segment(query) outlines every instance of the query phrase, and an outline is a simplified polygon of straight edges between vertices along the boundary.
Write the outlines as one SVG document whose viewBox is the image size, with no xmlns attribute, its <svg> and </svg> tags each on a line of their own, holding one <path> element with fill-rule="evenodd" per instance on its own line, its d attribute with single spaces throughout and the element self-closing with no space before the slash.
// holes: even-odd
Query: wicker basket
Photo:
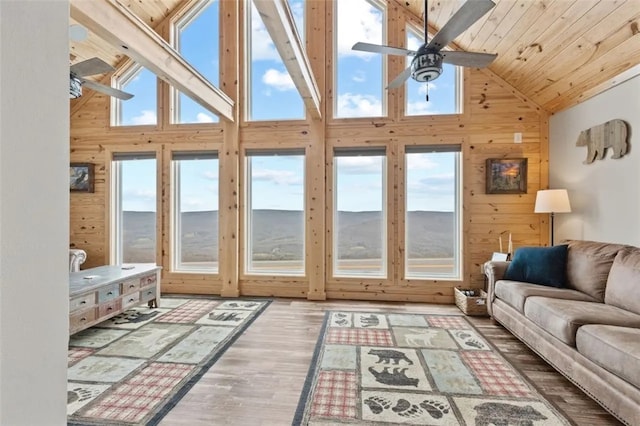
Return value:
<svg viewBox="0 0 640 426">
<path fill-rule="evenodd" d="M 474 296 L 467 296 L 458 288 L 454 288 L 455 300 L 457 306 L 465 315 L 487 315 L 486 300 L 487 296 L 486 291 L 474 289 Z"/>
</svg>

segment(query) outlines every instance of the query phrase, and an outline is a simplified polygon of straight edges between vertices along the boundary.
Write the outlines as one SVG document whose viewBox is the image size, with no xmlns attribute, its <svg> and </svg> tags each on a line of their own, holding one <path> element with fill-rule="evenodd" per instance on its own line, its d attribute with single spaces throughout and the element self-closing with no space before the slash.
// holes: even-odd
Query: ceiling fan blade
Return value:
<svg viewBox="0 0 640 426">
<path fill-rule="evenodd" d="M 391 82 L 390 83 L 386 88 L 388 90 L 394 89 L 401 86 L 410 76 L 411 74 L 411 66 L 409 66 Z"/>
<path fill-rule="evenodd" d="M 405 56 L 413 56 L 416 52 L 402 48 L 390 47 L 392 46 L 378 45 L 362 42 L 358 42 L 353 45 L 352 50 L 362 51 L 376 53 L 396 55 Z"/>
<path fill-rule="evenodd" d="M 82 77 L 92 75 L 105 73 L 114 71 L 113 67 L 101 59 L 96 57 L 80 62 L 71 66 L 70 69 L 71 73 L 78 77 Z"/>
<path fill-rule="evenodd" d="M 438 51 L 447 45 L 495 6 L 495 3 L 491 0 L 467 0 L 439 31 L 429 43 L 427 47 L 428 50 L 434 50 Z"/>
<path fill-rule="evenodd" d="M 497 54 L 492 54 L 476 52 L 456 51 L 440 51 L 440 53 L 443 57 L 443 62 L 455 65 L 469 67 L 482 68 L 488 66 L 497 56 Z"/>
<path fill-rule="evenodd" d="M 98 83 L 94 82 L 90 80 L 81 79 L 83 87 L 87 87 L 93 90 L 115 97 L 119 99 L 125 100 L 132 99 L 133 95 L 111 87 Z"/>
</svg>

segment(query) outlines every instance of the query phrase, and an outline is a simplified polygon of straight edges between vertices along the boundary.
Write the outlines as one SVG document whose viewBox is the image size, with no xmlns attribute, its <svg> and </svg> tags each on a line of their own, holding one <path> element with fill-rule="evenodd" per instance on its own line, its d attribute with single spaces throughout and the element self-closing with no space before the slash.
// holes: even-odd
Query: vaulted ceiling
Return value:
<svg viewBox="0 0 640 426">
<path fill-rule="evenodd" d="M 640 73 L 640 0 L 494 0 L 496 6 L 454 41 L 453 48 L 498 54 L 497 58 L 488 68 L 517 90 L 549 112 L 560 111 L 605 90 L 623 78 Z M 183 0 L 119 0 L 125 6 L 152 28 L 157 27 L 177 7 L 185 6 Z M 93 34 L 84 42 L 70 42 L 71 64 L 96 56 L 116 66 L 124 57 L 121 53 Z M 465 0 L 428 0 L 427 21 L 433 33 L 442 27 L 462 4 Z M 401 6 L 420 18 L 424 18 L 424 0 L 387 0 Z"/>
</svg>

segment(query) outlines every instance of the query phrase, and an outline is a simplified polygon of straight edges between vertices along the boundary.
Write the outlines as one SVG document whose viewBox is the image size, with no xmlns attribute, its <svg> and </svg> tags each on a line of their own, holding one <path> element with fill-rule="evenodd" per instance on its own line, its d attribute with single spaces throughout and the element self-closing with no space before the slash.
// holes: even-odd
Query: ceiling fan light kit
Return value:
<svg viewBox="0 0 640 426">
<path fill-rule="evenodd" d="M 455 14 L 444 25 L 429 42 L 428 37 L 427 0 L 425 0 L 424 34 L 425 38 L 424 44 L 416 51 L 394 47 L 361 42 L 356 43 L 351 49 L 355 50 L 389 55 L 414 56 L 410 65 L 387 86 L 388 90 L 399 87 L 410 77 L 419 82 L 430 82 L 438 78 L 443 72 L 442 64 L 447 63 L 459 66 L 482 68 L 488 66 L 498 55 L 479 52 L 453 51 L 440 51 L 494 7 L 495 3 L 491 0 L 469 0 L 461 6 Z"/>
<path fill-rule="evenodd" d="M 77 78 L 76 78 L 72 75 L 70 75 L 70 86 L 69 97 L 70 99 L 74 99 L 78 98 L 82 96 L 82 92 L 81 81 Z"/>
</svg>

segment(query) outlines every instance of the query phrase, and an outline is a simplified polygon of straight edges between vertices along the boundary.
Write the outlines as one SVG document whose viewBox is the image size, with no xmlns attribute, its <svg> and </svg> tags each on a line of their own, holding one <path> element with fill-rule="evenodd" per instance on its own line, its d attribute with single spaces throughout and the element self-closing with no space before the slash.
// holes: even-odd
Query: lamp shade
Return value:
<svg viewBox="0 0 640 426">
<path fill-rule="evenodd" d="M 567 191 L 566 189 L 553 189 L 549 190 L 541 190 L 537 191 L 534 213 L 567 213 L 571 212 L 571 208 Z"/>
</svg>

